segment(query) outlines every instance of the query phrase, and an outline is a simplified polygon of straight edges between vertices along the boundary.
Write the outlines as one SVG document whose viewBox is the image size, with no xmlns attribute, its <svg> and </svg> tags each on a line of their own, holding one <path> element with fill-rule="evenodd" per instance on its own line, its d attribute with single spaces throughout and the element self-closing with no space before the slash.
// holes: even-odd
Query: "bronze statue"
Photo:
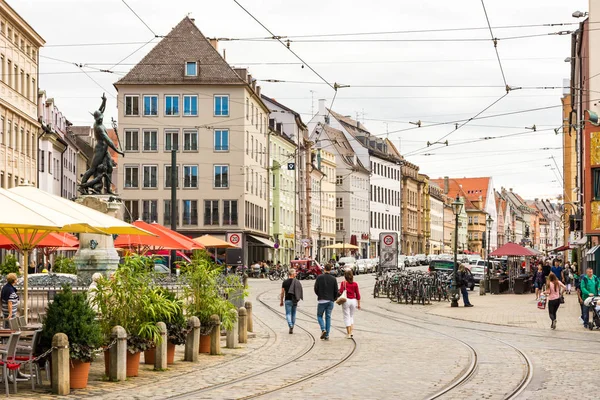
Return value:
<svg viewBox="0 0 600 400">
<path fill-rule="evenodd" d="M 103 124 L 103 115 L 106 105 L 106 97 L 103 92 L 101 107 L 92 114 L 95 120 L 93 129 L 96 142 L 94 150 L 94 155 L 89 169 L 83 174 L 79 188 L 80 193 L 85 194 L 95 193 L 96 194 L 114 194 L 111 190 L 111 176 L 113 169 L 116 165 L 113 160 L 108 150 L 109 147 L 122 156 L 125 154 L 117 148 L 109 137 Z M 113 126 L 117 135 L 116 126 L 114 123 Z M 89 181 L 92 176 L 95 178 Z"/>
</svg>

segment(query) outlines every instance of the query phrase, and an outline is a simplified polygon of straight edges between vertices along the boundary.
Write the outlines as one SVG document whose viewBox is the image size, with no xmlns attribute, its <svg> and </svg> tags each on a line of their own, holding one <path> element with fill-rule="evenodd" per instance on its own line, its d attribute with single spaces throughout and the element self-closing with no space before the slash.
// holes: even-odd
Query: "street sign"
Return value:
<svg viewBox="0 0 600 400">
<path fill-rule="evenodd" d="M 241 247 L 241 234 L 237 233 L 228 233 L 227 236 L 227 241 L 232 244 L 238 247 Z"/>
<path fill-rule="evenodd" d="M 294 162 L 290 162 L 288 163 L 287 164 L 287 169 L 290 170 L 295 170 L 295 164 Z"/>
<path fill-rule="evenodd" d="M 395 232 L 382 232 L 379 236 L 379 268 L 383 269 L 398 268 L 398 234 Z"/>
</svg>

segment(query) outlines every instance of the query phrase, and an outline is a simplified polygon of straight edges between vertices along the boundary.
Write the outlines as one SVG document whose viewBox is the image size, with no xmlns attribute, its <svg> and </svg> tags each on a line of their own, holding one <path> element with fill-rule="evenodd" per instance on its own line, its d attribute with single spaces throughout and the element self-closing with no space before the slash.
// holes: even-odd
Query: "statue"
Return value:
<svg viewBox="0 0 600 400">
<path fill-rule="evenodd" d="M 106 105 L 106 97 L 103 92 L 101 107 L 92 114 L 95 120 L 93 129 L 96 142 L 94 149 L 94 155 L 89 169 L 83 174 L 79 188 L 80 193 L 85 194 L 95 193 L 96 194 L 114 194 L 111 190 L 111 176 L 113 169 L 116 165 L 113 160 L 108 150 L 109 147 L 122 156 L 126 155 L 117 148 L 107 134 L 106 129 L 103 124 L 103 115 Z M 113 127 L 118 137 L 116 126 L 113 120 Z M 93 180 L 89 180 L 93 175 Z"/>
</svg>

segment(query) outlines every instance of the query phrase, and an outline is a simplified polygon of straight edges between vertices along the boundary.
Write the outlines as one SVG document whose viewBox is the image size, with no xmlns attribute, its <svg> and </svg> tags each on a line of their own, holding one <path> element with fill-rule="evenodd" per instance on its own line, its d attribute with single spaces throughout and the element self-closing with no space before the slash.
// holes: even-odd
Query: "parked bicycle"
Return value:
<svg viewBox="0 0 600 400">
<path fill-rule="evenodd" d="M 449 290 L 451 283 L 451 273 L 440 271 L 430 272 L 403 270 L 389 270 L 378 273 L 376 277 L 373 293 L 374 297 L 386 296 L 393 302 L 409 304 L 424 304 L 429 303 L 433 300 L 438 301 L 449 300 Z"/>
</svg>

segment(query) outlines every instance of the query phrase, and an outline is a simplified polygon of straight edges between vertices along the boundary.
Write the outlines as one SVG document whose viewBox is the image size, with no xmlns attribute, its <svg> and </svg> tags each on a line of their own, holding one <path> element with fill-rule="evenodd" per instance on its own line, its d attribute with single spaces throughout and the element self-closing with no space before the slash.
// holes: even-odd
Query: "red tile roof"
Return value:
<svg viewBox="0 0 600 400">
<path fill-rule="evenodd" d="M 479 178 L 461 178 L 459 179 L 449 178 L 449 187 L 448 196 L 454 198 L 458 195 L 466 199 L 466 203 L 465 205 L 467 209 L 480 209 L 473 204 L 473 202 L 479 201 L 480 195 L 482 199 L 482 204 L 485 204 L 490 178 L 488 177 L 483 177 Z M 445 183 L 443 178 L 439 178 L 430 180 L 444 188 Z"/>
</svg>

